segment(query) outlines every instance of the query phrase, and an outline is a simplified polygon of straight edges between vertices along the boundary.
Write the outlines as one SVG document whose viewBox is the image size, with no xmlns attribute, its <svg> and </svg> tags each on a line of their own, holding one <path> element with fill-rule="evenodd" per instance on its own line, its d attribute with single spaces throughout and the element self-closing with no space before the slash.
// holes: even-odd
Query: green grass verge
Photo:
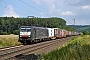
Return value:
<svg viewBox="0 0 90 60">
<path fill-rule="evenodd" d="M 39 60 L 89 60 L 90 58 L 90 36 L 88 35 L 83 35 L 78 37 L 76 36 L 74 37 L 68 42 L 61 47 L 57 48 L 59 49 L 54 50 L 47 54 L 42 54 L 44 55 L 40 57 Z"/>
</svg>

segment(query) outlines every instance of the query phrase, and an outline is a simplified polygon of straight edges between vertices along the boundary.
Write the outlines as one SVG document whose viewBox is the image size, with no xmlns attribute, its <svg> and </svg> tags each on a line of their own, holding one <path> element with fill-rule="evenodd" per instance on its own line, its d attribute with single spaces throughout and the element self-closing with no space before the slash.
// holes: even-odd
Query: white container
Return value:
<svg viewBox="0 0 90 60">
<path fill-rule="evenodd" d="M 49 38 L 54 37 L 54 29 L 52 28 L 48 28 L 47 27 L 49 36 L 47 37 L 51 37 Z"/>
</svg>

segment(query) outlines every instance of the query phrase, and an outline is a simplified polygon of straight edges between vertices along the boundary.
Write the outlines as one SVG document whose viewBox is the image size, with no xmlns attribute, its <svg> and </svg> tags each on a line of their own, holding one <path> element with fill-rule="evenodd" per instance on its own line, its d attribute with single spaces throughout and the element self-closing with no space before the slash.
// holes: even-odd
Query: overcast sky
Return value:
<svg viewBox="0 0 90 60">
<path fill-rule="evenodd" d="M 74 18 L 75 20 L 75 24 L 78 25 L 84 25 L 88 24 L 86 25 L 90 24 L 90 0 L 0 0 L 0 15 L 1 17 L 5 16 L 12 17 L 10 16 L 19 17 L 25 17 L 29 16 L 42 17 L 57 17 L 62 18 L 66 21 L 68 25 L 70 25 L 74 24 Z"/>
</svg>

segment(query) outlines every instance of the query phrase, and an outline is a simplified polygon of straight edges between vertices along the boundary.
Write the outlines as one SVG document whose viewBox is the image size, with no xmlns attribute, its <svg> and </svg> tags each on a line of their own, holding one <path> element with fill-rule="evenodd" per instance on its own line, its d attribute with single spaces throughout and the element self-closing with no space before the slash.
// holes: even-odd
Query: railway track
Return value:
<svg viewBox="0 0 90 60">
<path fill-rule="evenodd" d="M 45 51 L 43 50 L 47 48 L 49 49 L 49 47 L 51 47 L 57 44 L 59 47 L 61 43 L 62 44 L 64 42 L 69 40 L 70 38 L 71 40 L 71 37 L 67 37 L 67 38 L 58 39 L 56 40 L 52 40 L 48 41 L 35 44 L 29 45 L 23 45 L 12 47 L 1 49 L 0 50 L 0 60 L 2 60 L 9 59 L 21 54 L 25 54 L 36 53 L 37 51 L 41 50 Z M 66 39 L 67 39 L 67 40 L 66 41 Z M 40 52 L 38 52 L 38 53 L 39 53 Z"/>
</svg>

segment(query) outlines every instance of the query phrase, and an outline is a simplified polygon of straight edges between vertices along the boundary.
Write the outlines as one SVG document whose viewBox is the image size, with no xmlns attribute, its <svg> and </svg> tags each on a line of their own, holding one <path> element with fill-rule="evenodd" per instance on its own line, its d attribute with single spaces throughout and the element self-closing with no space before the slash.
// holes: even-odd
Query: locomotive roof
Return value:
<svg viewBox="0 0 90 60">
<path fill-rule="evenodd" d="M 32 26 L 22 26 L 19 28 L 36 28 L 47 29 L 43 27 Z"/>
</svg>

